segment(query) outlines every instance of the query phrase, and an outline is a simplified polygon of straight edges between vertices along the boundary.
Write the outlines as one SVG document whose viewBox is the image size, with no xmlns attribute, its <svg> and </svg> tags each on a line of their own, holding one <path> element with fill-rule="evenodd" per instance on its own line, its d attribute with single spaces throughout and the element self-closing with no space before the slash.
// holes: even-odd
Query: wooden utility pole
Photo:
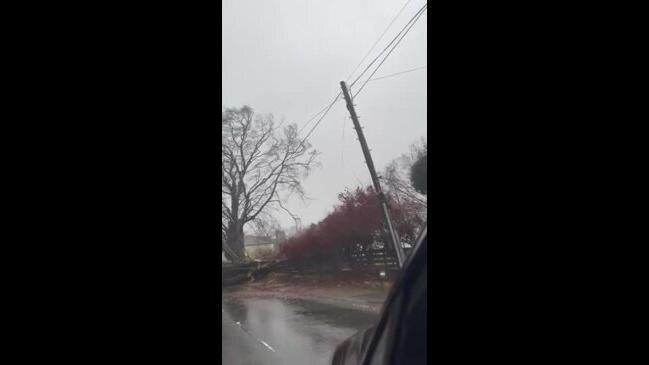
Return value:
<svg viewBox="0 0 649 365">
<path fill-rule="evenodd" d="M 365 159 L 367 165 L 372 179 L 373 184 L 381 205 L 381 209 L 384 222 L 387 229 L 387 237 L 394 248 L 397 256 L 399 267 L 402 267 L 405 260 L 405 255 L 398 236 L 392 225 L 389 215 L 386 197 L 381 189 L 380 184 L 370 153 L 369 149 L 358 120 L 351 97 L 344 81 L 341 81 L 340 83 L 344 97 L 346 101 L 348 111 L 350 112 L 351 118 L 358 136 Z"/>
</svg>

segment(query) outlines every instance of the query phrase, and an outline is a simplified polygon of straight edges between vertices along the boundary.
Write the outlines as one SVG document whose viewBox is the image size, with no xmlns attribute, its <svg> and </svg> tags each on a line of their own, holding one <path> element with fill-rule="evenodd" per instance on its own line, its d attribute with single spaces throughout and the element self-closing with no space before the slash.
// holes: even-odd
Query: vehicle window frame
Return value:
<svg viewBox="0 0 649 365">
<path fill-rule="evenodd" d="M 415 247 L 411 250 L 411 254 L 407 257 L 406 261 L 385 302 L 382 310 L 380 319 L 373 336 L 363 354 L 361 364 L 366 365 L 377 363 L 378 358 L 376 358 L 379 341 L 384 348 L 383 359 L 391 359 L 394 351 L 395 344 L 393 339 L 398 336 L 399 322 L 406 307 L 401 305 L 405 292 L 405 287 L 401 284 L 407 281 L 412 275 L 417 274 L 411 264 L 418 254 L 422 251 L 421 247 L 427 243 L 427 223 L 422 229 L 416 241 Z M 388 338 L 389 333 L 394 335 Z"/>
</svg>

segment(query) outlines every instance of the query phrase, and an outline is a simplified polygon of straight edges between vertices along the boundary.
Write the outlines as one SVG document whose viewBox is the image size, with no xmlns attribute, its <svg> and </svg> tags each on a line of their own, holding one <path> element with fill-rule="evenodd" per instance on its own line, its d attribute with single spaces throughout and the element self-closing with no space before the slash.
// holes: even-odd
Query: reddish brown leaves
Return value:
<svg viewBox="0 0 649 365">
<path fill-rule="evenodd" d="M 339 202 L 325 219 L 301 233 L 289 239 L 282 244 L 280 250 L 290 260 L 346 255 L 375 243 L 379 243 L 383 240 L 379 233 L 382 226 L 382 221 L 379 202 L 378 198 L 371 187 L 359 188 L 352 191 L 347 190 L 338 196 Z M 400 205 L 388 195 L 388 202 L 392 221 L 400 236 L 402 241 L 409 242 L 414 238 L 415 229 L 422 223 L 418 217 L 410 213 L 412 209 Z"/>
</svg>

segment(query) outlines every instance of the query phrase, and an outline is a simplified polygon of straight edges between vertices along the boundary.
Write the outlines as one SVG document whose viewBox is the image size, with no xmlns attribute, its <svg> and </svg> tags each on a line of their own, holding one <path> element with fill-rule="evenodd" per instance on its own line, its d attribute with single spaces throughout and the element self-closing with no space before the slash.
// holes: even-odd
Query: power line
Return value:
<svg viewBox="0 0 649 365">
<path fill-rule="evenodd" d="M 303 144 L 317 127 L 323 119 L 328 113 L 331 109 L 342 93 L 342 91 L 336 95 L 336 96 L 333 101 L 329 104 L 324 113 L 304 138 L 300 144 Z"/>
<path fill-rule="evenodd" d="M 350 89 L 380 57 L 385 51 L 389 49 L 389 48 L 412 22 L 422 13 L 427 6 L 426 3 L 406 24 L 401 30 L 390 42 L 375 58 L 357 77 L 349 86 Z"/>
<path fill-rule="evenodd" d="M 369 79 L 368 82 L 370 81 L 374 81 L 383 79 L 399 75 L 411 72 L 422 69 L 427 68 L 427 66 L 422 66 L 420 67 L 419 67 L 395 73 L 382 76 L 375 78 Z"/>
<path fill-rule="evenodd" d="M 298 133 L 301 133 L 311 121 L 313 121 L 317 116 L 321 114 L 330 107 L 330 104 L 327 104 L 317 113 L 314 115 L 306 122 L 304 124 L 298 131 Z M 342 92 L 338 92 L 340 93 L 336 96 L 336 98 L 340 96 Z"/>
<path fill-rule="evenodd" d="M 369 55 L 378 43 L 383 37 L 399 16 L 403 11 L 405 8 L 412 0 L 408 0 L 399 11 L 388 25 L 380 36 L 368 51 L 362 59 L 346 79 L 348 82 L 351 77 L 365 60 Z"/>
<path fill-rule="evenodd" d="M 426 7 L 427 5 L 426 3 L 406 24 L 396 36 L 392 40 L 363 71 L 349 87 L 353 86 L 355 82 L 359 80 L 362 76 L 394 42 L 406 29 L 406 32 L 411 28 L 405 29 L 413 22 L 413 19 L 416 23 L 416 21 Z M 301 144 L 305 142 L 333 106 L 339 97 L 341 96 L 342 92 L 339 92 L 332 102 L 332 103 L 326 106 L 320 111 L 311 118 L 300 128 L 298 132 L 302 132 L 310 122 L 311 123 L 318 115 L 323 114 L 320 118 L 302 141 Z M 387 31 L 400 14 L 405 8 L 411 0 L 408 0 L 406 3 L 393 19 L 379 39 L 377 41 L 370 51 L 370 52 Z M 363 60 L 358 64 L 362 64 Z M 355 72 L 358 67 L 358 65 L 354 71 Z M 368 82 L 367 80 L 363 86 Z M 368 56 L 366 55 L 364 59 Z"/>
<path fill-rule="evenodd" d="M 324 108 L 314 115 L 306 122 L 305 121 L 304 125 L 297 131 L 300 132 L 313 120 L 319 115 L 325 111 L 327 109 L 328 105 L 327 104 Z"/>
<path fill-rule="evenodd" d="M 422 13 L 425 8 L 426 8 L 427 4 L 424 4 L 414 16 L 410 19 L 393 39 L 388 44 L 361 73 L 357 77 L 349 86 L 350 89 L 380 57 L 395 41 L 413 21 L 416 17 Z"/>
<path fill-rule="evenodd" d="M 398 45 L 405 37 L 415 24 L 422 15 L 427 5 L 427 3 L 418 14 L 414 20 L 409 26 L 403 35 L 386 55 L 383 59 L 370 75 L 368 79 L 364 82 L 360 89 L 353 95 L 354 99 L 362 90 L 372 77 L 378 70 Z"/>
<path fill-rule="evenodd" d="M 412 28 L 416 22 L 421 16 L 427 5 L 424 5 L 423 9 L 418 14 L 416 18 L 405 32 L 398 41 L 392 48 L 370 75 L 368 79 L 363 84 L 359 90 L 353 95 L 354 99 L 362 90 L 372 77 L 378 70 L 381 66 L 387 59 L 394 50 Z"/>
</svg>

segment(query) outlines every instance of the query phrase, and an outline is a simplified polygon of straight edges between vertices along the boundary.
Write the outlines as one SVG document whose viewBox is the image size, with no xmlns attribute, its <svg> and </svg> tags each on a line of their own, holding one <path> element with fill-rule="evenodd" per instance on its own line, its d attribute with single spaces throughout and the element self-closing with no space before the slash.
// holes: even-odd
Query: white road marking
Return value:
<svg viewBox="0 0 649 365">
<path fill-rule="evenodd" d="M 254 336 L 241 325 L 241 322 L 237 321 L 232 321 L 237 325 L 247 334 L 252 337 L 258 342 L 265 346 L 268 349 L 273 352 L 276 352 L 269 344 L 262 340 L 257 338 Z"/>
<path fill-rule="evenodd" d="M 256 340 L 259 341 L 261 343 L 270 350 L 274 352 L 276 352 L 272 347 L 262 340 L 258 339 Z"/>
</svg>

